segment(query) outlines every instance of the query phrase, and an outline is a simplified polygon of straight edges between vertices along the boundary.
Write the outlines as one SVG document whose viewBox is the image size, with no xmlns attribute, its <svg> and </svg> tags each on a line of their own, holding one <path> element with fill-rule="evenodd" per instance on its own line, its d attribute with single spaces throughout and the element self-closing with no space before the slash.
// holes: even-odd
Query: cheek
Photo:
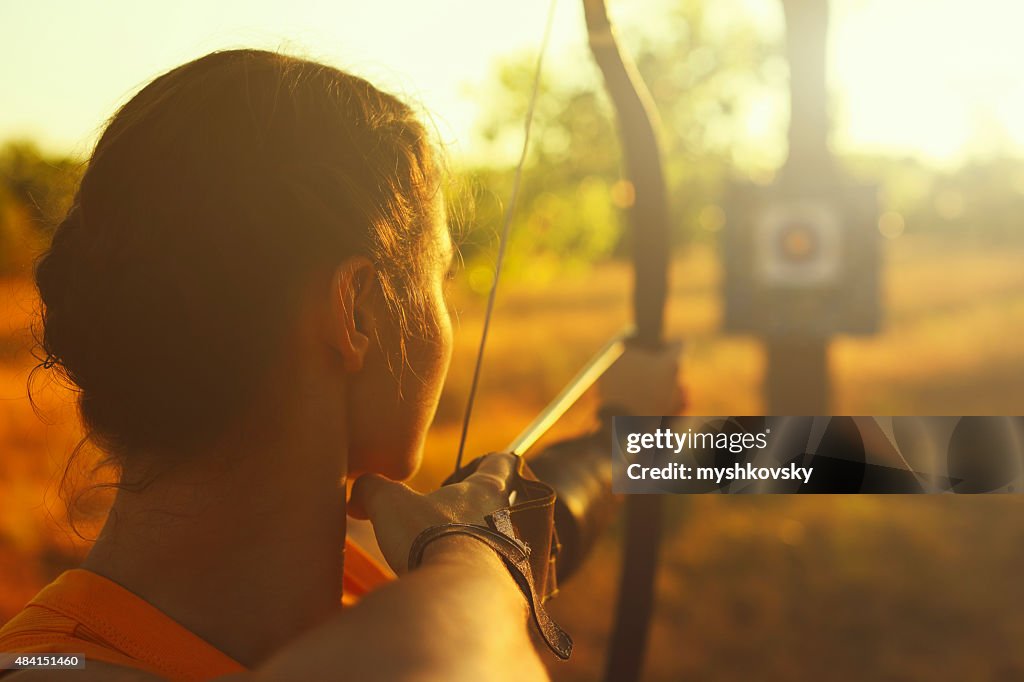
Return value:
<svg viewBox="0 0 1024 682">
<path fill-rule="evenodd" d="M 435 412 L 451 358 L 452 346 L 452 327 L 445 311 L 435 326 L 436 334 L 431 339 L 413 338 L 407 344 L 406 364 L 403 368 L 397 352 L 392 360 L 393 368 L 389 367 L 384 353 L 377 349 L 352 384 L 349 409 L 350 440 L 349 453 L 349 471 L 354 474 L 368 472 L 379 473 L 395 480 L 409 478 L 419 466 L 424 442 Z"/>
<path fill-rule="evenodd" d="M 408 365 L 406 369 L 402 402 L 406 404 L 402 411 L 409 411 L 408 419 L 416 423 L 416 427 L 424 436 L 433 419 L 450 364 L 453 345 L 451 321 L 446 310 L 442 310 L 433 327 L 434 333 L 429 340 L 417 340 L 416 344 L 410 343 L 408 350 Z"/>
<path fill-rule="evenodd" d="M 442 304 L 438 326 L 439 334 L 437 342 L 437 355 L 436 360 L 440 377 L 440 384 L 443 384 L 450 366 L 454 345 L 454 333 L 450 314 L 447 307 Z"/>
<path fill-rule="evenodd" d="M 432 419 L 450 364 L 453 347 L 453 331 L 450 313 L 444 299 L 442 287 L 437 285 L 432 303 L 432 311 L 426 326 L 430 331 L 427 338 L 416 337 L 408 342 L 408 366 L 420 380 L 413 379 L 408 383 L 416 385 L 414 389 L 423 405 L 429 408 L 429 419 Z"/>
</svg>

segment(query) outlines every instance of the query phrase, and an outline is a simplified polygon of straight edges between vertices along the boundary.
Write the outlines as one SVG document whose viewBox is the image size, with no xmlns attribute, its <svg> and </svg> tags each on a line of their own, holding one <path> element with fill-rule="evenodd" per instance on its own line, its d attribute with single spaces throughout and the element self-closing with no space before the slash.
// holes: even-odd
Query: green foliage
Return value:
<svg viewBox="0 0 1024 682">
<path fill-rule="evenodd" d="M 1021 218 L 1024 213 L 1024 163 L 1018 158 L 1007 156 L 991 156 L 987 158 L 977 158 L 956 168 L 935 169 L 913 159 L 895 159 L 888 157 L 860 157 L 847 160 L 847 166 L 860 177 L 879 184 L 883 190 L 885 209 L 899 214 L 905 224 L 905 233 L 957 234 L 980 241 L 994 241 L 1002 244 L 1019 243 L 1024 239 Z"/>
<path fill-rule="evenodd" d="M 677 241 L 692 235 L 700 224 L 702 212 L 717 201 L 725 178 L 745 160 L 738 135 L 751 99 L 770 86 L 780 87 L 778 46 L 765 41 L 761 32 L 737 11 L 735 20 L 724 27 L 709 20 L 703 3 L 681 0 L 663 22 L 674 27 L 661 40 L 631 35 L 621 36 L 624 50 L 635 54 L 635 62 L 658 107 Z M 619 254 L 623 243 L 623 211 L 631 201 L 631 188 L 621 181 L 619 145 L 613 113 L 589 53 L 582 53 L 570 62 L 550 59 L 535 116 L 535 133 L 509 248 L 509 271 L 544 277 L 542 265 L 555 257 L 565 268 Z M 508 155 L 520 144 L 535 56 L 529 54 L 498 66 L 490 107 L 482 129 L 483 143 L 495 156 Z M 490 164 L 463 170 L 476 179 L 474 223 L 467 231 L 464 253 L 470 261 L 500 230 L 501 204 L 510 191 L 512 168 Z"/>
<path fill-rule="evenodd" d="M 721 196 L 731 178 L 768 180 L 784 159 L 787 68 L 778 43 L 744 13 L 741 0 L 666 0 L 667 10 L 621 29 L 620 43 L 633 58 L 658 107 L 676 243 L 709 238 L 722 222 Z M 619 145 L 614 117 L 597 68 L 584 44 L 571 51 L 552 45 L 535 114 L 533 142 L 526 166 L 508 254 L 507 274 L 542 282 L 550 275 L 623 254 L 624 211 L 630 203 L 631 189 L 621 178 Z M 1024 237 L 1019 218 L 1024 212 L 1024 167 L 1019 159 L 991 156 L 951 170 L 940 170 L 911 159 L 878 156 L 841 159 L 844 166 L 861 179 L 882 184 L 886 210 L 897 212 L 907 232 L 958 231 L 995 238 Z M 494 76 L 473 95 L 485 108 L 476 160 L 455 168 L 448 193 L 450 217 L 468 270 L 470 289 L 483 292 L 488 286 L 504 209 L 511 191 L 513 166 L 521 141 L 536 55 L 529 52 L 496 65 Z M 31 264 L 69 205 L 82 166 L 69 158 L 49 158 L 28 142 L 0 147 L 0 274 L 29 273 Z"/>
<path fill-rule="evenodd" d="M 0 149 L 0 275 L 16 274 L 25 275 L 31 271 L 32 262 L 48 242 L 54 226 L 60 221 L 70 205 L 80 172 L 80 165 L 67 158 L 50 158 L 41 153 L 33 144 L 26 142 L 9 143 Z"/>
</svg>

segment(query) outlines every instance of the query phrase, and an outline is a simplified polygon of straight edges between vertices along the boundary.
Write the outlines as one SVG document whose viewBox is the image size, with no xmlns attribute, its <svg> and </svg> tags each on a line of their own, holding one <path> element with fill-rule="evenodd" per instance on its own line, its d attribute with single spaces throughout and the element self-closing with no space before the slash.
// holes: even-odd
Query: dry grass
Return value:
<svg viewBox="0 0 1024 682">
<path fill-rule="evenodd" d="M 1024 592 L 1017 571 L 1024 557 L 1024 509 L 1017 496 L 966 499 L 947 497 L 774 497 L 748 499 L 709 497 L 670 499 L 670 520 L 658 585 L 659 602 L 648 669 L 648 679 L 1011 680 L 1024 678 Z M 1019 340 L 1024 329 L 1024 271 L 1021 251 L 982 245 L 952 245 L 905 237 L 889 244 L 886 298 L 888 320 L 884 333 L 872 338 L 837 340 L 831 356 L 837 414 L 1024 414 L 1024 357 Z M 51 424 L 40 423 L 24 397 L 29 364 L 27 327 L 34 302 L 24 282 L 4 282 L 0 300 L 0 622 L 18 609 L 37 587 L 71 562 L 82 547 L 62 526 L 53 484 L 76 433 L 69 395 L 56 389 L 42 392 L 39 403 Z M 566 281 L 507 283 L 502 293 L 470 441 L 472 453 L 506 444 L 599 344 L 627 321 L 627 268 L 612 266 Z M 720 336 L 716 264 L 709 252 L 698 249 L 677 261 L 669 324 L 672 334 L 687 339 L 687 382 L 694 414 L 754 414 L 761 411 L 762 354 L 756 339 Z M 559 680 L 595 679 L 600 668 L 617 573 L 617 532 L 613 528 L 581 574 L 566 587 L 554 608 L 579 642 L 576 659 L 553 670 Z M 463 310 L 455 361 L 418 485 L 435 485 L 451 467 L 479 323 L 479 302 L 459 295 L 455 304 Z M 562 429 L 566 433 L 588 421 L 583 408 Z"/>
</svg>

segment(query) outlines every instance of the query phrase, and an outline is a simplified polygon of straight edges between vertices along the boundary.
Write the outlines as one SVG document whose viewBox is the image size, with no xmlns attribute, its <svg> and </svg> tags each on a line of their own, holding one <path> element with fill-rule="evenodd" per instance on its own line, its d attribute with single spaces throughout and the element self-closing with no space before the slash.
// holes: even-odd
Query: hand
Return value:
<svg viewBox="0 0 1024 682">
<path fill-rule="evenodd" d="M 428 527 L 452 522 L 482 524 L 486 515 L 509 504 L 509 482 L 515 468 L 516 460 L 513 454 L 491 453 L 481 461 L 476 471 L 461 482 L 445 486 L 430 494 L 420 494 L 401 483 L 395 482 L 375 474 L 366 474 L 357 479 L 353 486 L 348 513 L 356 518 L 369 519 L 373 525 L 379 547 L 391 568 L 398 574 L 406 573 L 409 551 L 416 536 Z M 472 542 L 484 549 L 483 544 Z"/>
<path fill-rule="evenodd" d="M 682 344 L 678 341 L 666 343 L 663 348 L 653 350 L 629 344 L 619 359 L 608 370 L 598 383 L 601 405 L 622 416 L 669 416 L 681 413 L 685 407 L 685 396 L 680 379 L 680 360 Z"/>
</svg>

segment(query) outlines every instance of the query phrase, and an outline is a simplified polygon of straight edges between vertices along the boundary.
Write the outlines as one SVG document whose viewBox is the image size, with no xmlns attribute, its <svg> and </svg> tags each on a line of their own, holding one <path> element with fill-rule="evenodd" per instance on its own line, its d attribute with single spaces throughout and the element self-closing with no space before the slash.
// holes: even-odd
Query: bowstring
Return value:
<svg viewBox="0 0 1024 682">
<path fill-rule="evenodd" d="M 523 142 L 518 162 L 515 168 L 513 184 L 503 220 L 493 278 L 487 301 L 483 326 L 462 426 L 455 467 L 456 472 L 461 468 L 470 423 L 479 383 L 491 319 L 495 305 L 497 291 L 521 184 L 523 171 L 528 154 L 536 105 L 539 93 L 544 60 L 548 47 L 554 19 L 557 0 L 550 0 L 544 31 L 537 55 L 524 126 Z"/>
</svg>

